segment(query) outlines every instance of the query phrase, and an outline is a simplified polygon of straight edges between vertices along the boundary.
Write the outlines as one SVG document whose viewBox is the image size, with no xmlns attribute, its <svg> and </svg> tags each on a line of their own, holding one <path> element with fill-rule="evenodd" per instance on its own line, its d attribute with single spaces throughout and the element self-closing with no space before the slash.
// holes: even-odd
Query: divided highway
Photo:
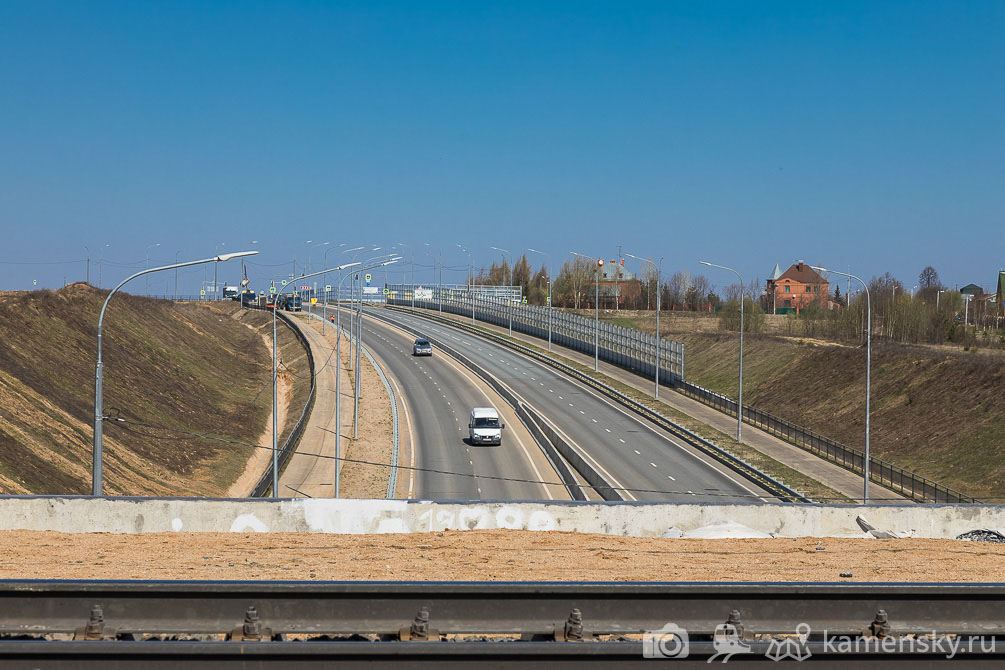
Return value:
<svg viewBox="0 0 1005 670">
<path fill-rule="evenodd" d="M 501 398 L 471 372 L 437 350 L 431 357 L 412 357 L 413 337 L 385 324 L 364 319 L 363 343 L 396 382 L 404 397 L 405 411 L 398 414 L 402 445 L 402 465 L 420 468 L 416 471 L 400 470 L 398 491 L 411 498 L 437 499 L 532 500 L 569 499 L 563 486 L 542 484 L 537 482 L 560 482 L 559 478 L 531 435 Z M 472 445 L 468 443 L 468 417 L 472 407 L 496 407 L 505 423 L 502 446 Z M 495 477 L 522 481 L 482 478 Z"/>
<path fill-rule="evenodd" d="M 615 486 L 640 490 L 622 493 L 627 500 L 710 502 L 751 501 L 765 493 L 757 487 L 718 463 L 710 463 L 689 447 L 621 407 L 550 368 L 499 345 L 461 330 L 414 315 L 392 310 L 366 310 L 367 321 L 386 321 L 411 327 L 456 347 L 475 360 L 546 416 L 557 429 Z M 403 391 L 409 399 L 419 403 L 430 393 L 422 378 L 407 381 Z M 452 388 L 441 383 L 437 388 Z"/>
</svg>

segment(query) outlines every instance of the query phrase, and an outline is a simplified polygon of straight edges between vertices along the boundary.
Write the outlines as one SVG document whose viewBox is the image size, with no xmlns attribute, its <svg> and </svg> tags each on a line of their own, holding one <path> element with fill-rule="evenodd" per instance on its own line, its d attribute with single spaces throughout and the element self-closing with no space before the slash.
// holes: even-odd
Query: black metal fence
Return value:
<svg viewBox="0 0 1005 670">
<path fill-rule="evenodd" d="M 293 429 L 281 447 L 277 458 L 280 474 L 292 456 L 302 435 L 314 404 L 316 394 L 315 363 L 309 343 L 301 331 L 295 326 L 287 315 L 280 311 L 276 311 L 277 318 L 282 321 L 289 327 L 305 349 L 308 360 L 311 385 L 309 395 L 303 411 Z M 273 479 L 273 466 L 271 460 L 268 467 L 252 491 L 251 497 L 265 497 L 272 487 Z"/>
<path fill-rule="evenodd" d="M 744 422 L 766 431 L 826 460 L 858 474 L 863 474 L 865 458 L 864 452 L 841 444 L 829 438 L 763 411 L 744 405 L 743 412 Z M 876 457 L 870 457 L 870 481 L 900 492 L 914 500 L 922 502 L 953 503 L 977 503 L 977 499 Z M 676 387 L 680 392 L 722 412 L 736 416 L 736 400 L 692 383 L 681 380 Z"/>
</svg>

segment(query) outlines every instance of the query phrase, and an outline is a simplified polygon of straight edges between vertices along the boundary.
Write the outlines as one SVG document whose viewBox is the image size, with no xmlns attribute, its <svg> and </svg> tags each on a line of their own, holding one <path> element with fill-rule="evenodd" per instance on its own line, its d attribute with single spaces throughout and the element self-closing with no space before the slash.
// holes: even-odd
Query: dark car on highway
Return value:
<svg viewBox="0 0 1005 670">
<path fill-rule="evenodd" d="M 430 341 L 424 338 L 419 338 L 415 340 L 413 347 L 413 356 L 432 356 L 432 347 Z"/>
</svg>

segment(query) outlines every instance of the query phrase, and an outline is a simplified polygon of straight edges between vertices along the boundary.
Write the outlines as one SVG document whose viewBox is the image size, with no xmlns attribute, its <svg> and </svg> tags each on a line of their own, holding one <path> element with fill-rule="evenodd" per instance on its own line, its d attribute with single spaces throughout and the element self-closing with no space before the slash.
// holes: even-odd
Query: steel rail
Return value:
<svg viewBox="0 0 1005 670">
<path fill-rule="evenodd" d="M 433 638 L 442 635 L 488 635 L 541 636 L 561 639 L 578 615 L 582 636 L 643 634 L 672 622 L 696 637 L 709 636 L 735 612 L 735 622 L 750 640 L 759 635 L 793 634 L 804 624 L 816 634 L 898 636 L 939 634 L 995 636 L 1005 652 L 1005 619 L 1002 615 L 1005 584 L 877 583 L 784 583 L 408 582 L 49 581 L 11 580 L 0 582 L 0 634 L 38 636 L 96 631 L 90 636 L 99 639 L 115 636 L 228 634 L 251 622 L 257 630 L 268 630 L 273 635 L 351 635 L 400 636 L 417 625 Z M 0 654 L 10 650 L 7 640 L 0 640 Z"/>
<path fill-rule="evenodd" d="M 691 643 L 687 657 L 654 658 L 643 657 L 643 642 L 618 642 L 598 643 L 525 641 L 517 642 L 466 641 L 445 643 L 352 641 L 270 642 L 145 641 L 141 642 L 22 642 L 0 644 L 0 660 L 5 670 L 36 669 L 43 666 L 46 670 L 107 670 L 111 668 L 141 668 L 145 670 L 245 670 L 252 668 L 267 670 L 292 670 L 328 668 L 350 669 L 379 667 L 442 670 L 446 668 L 537 668 L 545 665 L 552 670 L 581 670 L 585 668 L 677 668 L 695 670 L 709 667 L 708 662 L 723 662 L 724 655 L 709 642 Z M 1000 668 L 1005 655 L 999 651 L 953 655 L 944 650 L 897 654 L 880 652 L 876 644 L 859 651 L 847 651 L 811 641 L 804 646 L 808 653 L 806 667 L 820 670 L 876 667 L 911 670 L 934 668 Z M 772 668 L 771 643 L 752 643 L 750 652 L 729 657 L 729 668 Z"/>
</svg>

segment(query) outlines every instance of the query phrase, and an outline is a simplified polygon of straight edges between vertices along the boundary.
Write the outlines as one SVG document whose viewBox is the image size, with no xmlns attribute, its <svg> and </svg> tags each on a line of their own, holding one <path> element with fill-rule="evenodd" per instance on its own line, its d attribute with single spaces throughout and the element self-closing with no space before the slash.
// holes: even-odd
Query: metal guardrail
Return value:
<svg viewBox="0 0 1005 670">
<path fill-rule="evenodd" d="M 1005 657 L 1005 625 L 1000 614 L 1005 588 L 1002 584 L 652 583 L 526 582 L 131 582 L 14 580 L 0 583 L 0 635 L 0 663 L 4 667 L 89 668 L 126 667 L 248 668 L 301 668 L 336 662 L 340 668 L 407 663 L 408 667 L 553 667 L 702 667 L 725 656 L 731 666 L 763 668 L 768 661 L 810 659 L 812 667 L 874 667 L 884 662 L 919 668 L 948 663 L 998 668 Z"/>
<path fill-rule="evenodd" d="M 499 335 L 473 327 L 468 324 L 427 313 L 415 314 L 424 318 L 443 323 L 452 327 L 459 328 L 498 343 L 557 369 L 591 387 L 632 410 L 777 497 L 782 502 L 813 502 L 809 498 L 751 464 L 666 417 L 650 407 L 632 399 L 610 386 L 574 368 Z M 413 313 L 406 309 L 389 306 L 388 309 L 405 313 Z"/>
<path fill-rule="evenodd" d="M 308 358 L 311 386 L 307 402 L 301 415 L 287 439 L 279 449 L 278 460 L 280 474 L 291 458 L 300 440 L 314 404 L 316 396 L 315 363 L 310 346 L 306 338 L 292 322 L 288 316 L 281 311 L 277 310 L 275 315 L 289 327 L 305 349 Z M 271 461 L 251 493 L 251 497 L 265 497 L 272 487 L 273 467 Z M 264 309 L 252 306 L 247 306 L 252 309 Z"/>
<path fill-rule="evenodd" d="M 550 317 L 553 343 L 593 355 L 595 350 L 595 336 L 598 325 L 593 319 L 543 307 L 482 297 L 476 292 L 474 299 L 474 319 L 508 328 L 512 316 L 513 330 L 544 339 L 548 337 Z M 652 378 L 655 374 L 654 361 L 657 344 L 656 335 L 602 321 L 599 324 L 599 359 Z M 661 384 L 673 385 L 684 378 L 684 343 L 659 337 L 660 364 L 659 375 Z M 472 299 L 458 291 L 446 290 L 438 295 L 436 287 L 431 287 L 432 297 L 428 299 L 416 299 L 413 306 L 433 310 L 440 310 L 467 317 L 472 316 Z M 402 307 L 411 307 L 413 303 L 411 293 L 392 292 L 388 295 L 387 304 Z"/>
<path fill-rule="evenodd" d="M 512 408 L 530 432 L 574 500 L 586 501 L 586 496 L 567 463 L 571 464 L 589 485 L 605 500 L 624 500 L 612 484 L 608 482 L 550 427 L 541 414 L 514 394 L 508 387 L 464 354 L 443 341 L 403 324 L 394 322 L 378 314 L 370 313 L 369 316 L 412 334 L 428 339 L 441 351 L 465 366 L 497 392 Z"/>
<path fill-rule="evenodd" d="M 746 404 L 743 409 L 743 417 L 745 422 L 783 439 L 825 460 L 857 474 L 863 474 L 864 452 L 844 445 L 824 436 Z M 950 503 L 980 503 L 978 499 L 881 459 L 870 456 L 870 481 L 904 494 L 919 502 Z M 678 391 L 724 413 L 736 416 L 736 400 L 692 383 L 681 380 L 677 385 Z"/>
</svg>

